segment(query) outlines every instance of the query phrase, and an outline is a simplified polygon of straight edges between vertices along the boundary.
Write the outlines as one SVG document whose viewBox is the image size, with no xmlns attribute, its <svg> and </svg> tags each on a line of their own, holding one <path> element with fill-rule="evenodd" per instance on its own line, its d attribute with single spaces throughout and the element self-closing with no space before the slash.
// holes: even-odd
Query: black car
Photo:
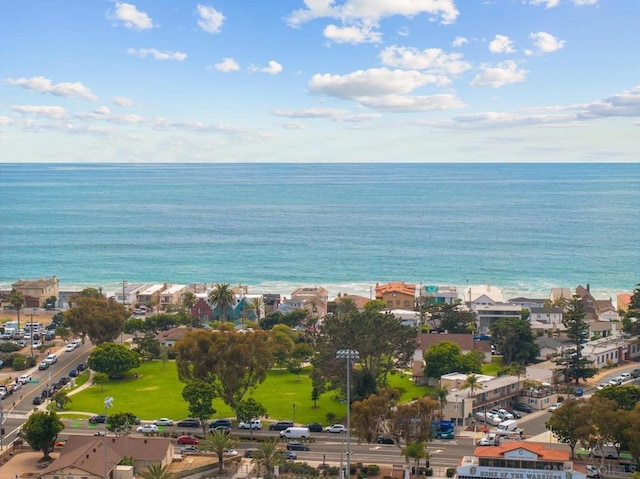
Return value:
<svg viewBox="0 0 640 479">
<path fill-rule="evenodd" d="M 94 424 L 105 423 L 107 419 L 107 416 L 105 415 L 94 415 L 96 416 L 92 416 L 89 420 L 90 423 Z"/>
<path fill-rule="evenodd" d="M 395 442 L 393 438 L 388 436 L 379 436 L 376 442 L 379 444 L 388 444 L 392 445 L 396 443 Z"/>
<path fill-rule="evenodd" d="M 76 366 L 76 370 L 79 372 L 81 372 L 87 369 L 87 365 L 84 363 L 80 363 Z"/>
<path fill-rule="evenodd" d="M 209 423 L 209 428 L 214 429 L 218 428 L 219 427 L 224 427 L 230 429 L 231 429 L 232 425 L 230 420 L 228 419 L 218 419 Z"/>
<path fill-rule="evenodd" d="M 521 419 L 521 414 L 515 410 L 510 410 L 509 413 L 513 415 L 514 419 Z"/>
<path fill-rule="evenodd" d="M 192 418 L 187 418 L 180 421 L 178 421 L 176 425 L 179 427 L 191 427 L 196 428 L 200 427 L 200 423 L 198 419 Z"/>
<path fill-rule="evenodd" d="M 278 421 L 278 422 L 270 424 L 269 426 L 269 430 L 282 431 L 290 427 L 294 426 L 293 422 L 289 421 Z"/>
<path fill-rule="evenodd" d="M 324 430 L 323 426 L 319 423 L 312 423 L 307 425 L 306 426 L 310 432 L 323 432 Z"/>
<path fill-rule="evenodd" d="M 259 449 L 255 448 L 249 448 L 245 450 L 244 455 L 245 458 L 253 458 L 259 451 Z"/>
<path fill-rule="evenodd" d="M 288 442 L 286 446 L 286 449 L 290 451 L 308 451 L 311 449 L 306 444 L 299 442 Z"/>
<path fill-rule="evenodd" d="M 231 432 L 231 427 L 223 425 L 222 425 L 214 428 L 213 427 L 213 431 L 221 431 L 225 434 L 230 434 Z"/>
<path fill-rule="evenodd" d="M 39 396 L 35 396 L 32 402 L 33 405 L 39 405 L 43 403 L 43 399 Z"/>
<path fill-rule="evenodd" d="M 632 378 L 636 379 L 636 378 L 640 377 L 640 369 L 638 368 L 634 369 L 630 372 Z"/>
<path fill-rule="evenodd" d="M 522 403 L 519 403 L 515 405 L 513 409 L 516 411 L 527 412 L 525 413 L 530 413 L 533 411 L 531 407 L 526 404 Z"/>
<path fill-rule="evenodd" d="M 59 380 L 58 382 L 63 385 L 66 385 L 70 381 L 69 377 L 65 376 L 62 376 Z"/>
</svg>

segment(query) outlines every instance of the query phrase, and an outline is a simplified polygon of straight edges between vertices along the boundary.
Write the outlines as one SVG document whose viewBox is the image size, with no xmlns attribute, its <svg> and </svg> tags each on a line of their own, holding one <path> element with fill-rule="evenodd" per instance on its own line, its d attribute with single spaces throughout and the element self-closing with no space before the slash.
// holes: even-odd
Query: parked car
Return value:
<svg viewBox="0 0 640 479">
<path fill-rule="evenodd" d="M 271 430 L 282 431 L 288 428 L 288 427 L 292 427 L 294 426 L 293 422 L 289 421 L 278 421 L 278 422 L 270 424 L 268 429 Z"/>
<path fill-rule="evenodd" d="M 232 426 L 230 419 L 218 419 L 209 423 L 209 428 L 214 429 L 221 426 L 228 427 L 230 430 Z"/>
<path fill-rule="evenodd" d="M 49 368 L 51 366 L 45 361 L 41 361 L 39 364 L 38 369 L 41 370 L 45 370 Z"/>
<path fill-rule="evenodd" d="M 231 456 L 236 456 L 238 455 L 238 451 L 234 449 L 225 449 L 223 453 L 224 455 Z"/>
<path fill-rule="evenodd" d="M 596 388 L 597 390 L 601 390 L 607 387 L 612 386 L 608 383 L 600 383 Z"/>
<path fill-rule="evenodd" d="M 43 399 L 39 396 L 35 396 L 32 402 L 33 405 L 39 405 L 43 403 Z"/>
<path fill-rule="evenodd" d="M 193 445 L 186 445 L 180 449 L 181 453 L 184 454 L 194 453 L 198 452 L 198 450 L 197 446 Z"/>
<path fill-rule="evenodd" d="M 87 369 L 87 365 L 84 363 L 80 363 L 76 366 L 76 370 L 79 372 L 81 372 Z"/>
<path fill-rule="evenodd" d="M 295 460 L 297 459 L 297 455 L 296 452 L 286 449 L 282 450 L 278 450 L 279 454 L 283 455 L 286 460 Z"/>
<path fill-rule="evenodd" d="M 76 369 L 73 369 L 69 371 L 69 377 L 72 378 L 76 378 L 78 375 L 78 373 Z"/>
<path fill-rule="evenodd" d="M 177 426 L 180 427 L 191 427 L 195 428 L 200 427 L 200 422 L 198 419 L 192 418 L 187 418 L 177 422 Z"/>
<path fill-rule="evenodd" d="M 598 467 L 597 467 L 593 465 L 587 465 L 587 478 L 592 479 L 600 479 L 600 473 Z"/>
<path fill-rule="evenodd" d="M 21 385 L 27 384 L 30 380 L 31 382 L 32 378 L 30 374 L 24 374 L 20 376 L 19 377 L 17 381 L 17 382 L 23 384 Z"/>
<path fill-rule="evenodd" d="M 640 368 L 635 368 L 637 369 L 633 369 L 630 373 L 632 378 L 636 379 L 636 378 L 640 377 Z"/>
<path fill-rule="evenodd" d="M 190 435 L 182 435 L 177 438 L 177 443 L 181 445 L 198 445 L 200 440 Z"/>
<path fill-rule="evenodd" d="M 138 427 L 137 427 L 136 431 L 140 433 L 153 433 L 158 432 L 158 428 L 157 425 L 153 424 L 146 424 Z"/>
<path fill-rule="evenodd" d="M 624 372 L 619 375 L 619 377 L 624 381 L 626 381 L 632 378 L 631 373 L 628 372 Z"/>
<path fill-rule="evenodd" d="M 517 411 L 513 410 L 509 410 L 510 414 L 512 414 L 513 418 L 516 419 L 521 419 L 522 415 Z"/>
<path fill-rule="evenodd" d="M 334 424 L 325 428 L 325 432 L 334 433 L 346 433 L 347 431 L 346 427 L 344 425 L 340 424 Z"/>
<path fill-rule="evenodd" d="M 76 348 L 76 346 L 72 343 L 70 343 L 66 345 L 64 349 L 64 352 L 73 352 Z"/>
<path fill-rule="evenodd" d="M 301 442 L 288 442 L 286 446 L 286 449 L 292 451 L 308 451 L 310 450 L 309 446 Z"/>
<path fill-rule="evenodd" d="M 324 430 L 323 426 L 319 423 L 312 423 L 307 425 L 306 426 L 310 432 L 323 432 Z"/>
<path fill-rule="evenodd" d="M 244 421 L 239 423 L 239 428 L 242 429 L 248 429 L 261 430 L 262 428 L 262 424 L 260 420 L 251 420 L 253 421 L 244 422 Z"/>
<path fill-rule="evenodd" d="M 57 355 L 53 354 L 50 354 L 46 356 L 45 361 L 51 365 L 55 364 L 57 361 Z"/>
<path fill-rule="evenodd" d="M 514 407 L 513 409 L 517 411 L 529 413 L 533 412 L 532 408 L 528 405 L 524 403 L 517 403 Z"/>
<path fill-rule="evenodd" d="M 562 404 L 562 403 L 557 402 L 548 408 L 549 412 L 552 412 L 558 409 Z"/>
<path fill-rule="evenodd" d="M 89 418 L 89 422 L 93 424 L 105 423 L 107 419 L 107 416 L 105 415 L 95 415 Z"/>
<path fill-rule="evenodd" d="M 154 425 L 159 426 L 173 426 L 174 423 L 172 419 L 166 418 L 161 418 L 154 421 L 153 422 Z"/>
<path fill-rule="evenodd" d="M 213 427 L 213 431 L 221 431 L 226 434 L 230 434 L 231 432 L 231 427 L 223 425 L 222 425 L 214 428 Z"/>
</svg>

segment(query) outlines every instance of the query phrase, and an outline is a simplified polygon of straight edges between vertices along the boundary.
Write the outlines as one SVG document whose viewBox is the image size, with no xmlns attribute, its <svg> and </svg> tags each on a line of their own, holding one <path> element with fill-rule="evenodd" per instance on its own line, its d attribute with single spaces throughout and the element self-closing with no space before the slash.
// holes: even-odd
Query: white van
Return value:
<svg viewBox="0 0 640 479">
<path fill-rule="evenodd" d="M 510 419 L 512 420 L 506 420 L 501 423 L 497 425 L 497 430 L 510 432 L 511 431 L 516 431 L 518 425 L 516 420 Z"/>
<path fill-rule="evenodd" d="M 601 447 L 597 446 L 590 449 L 590 453 L 592 457 L 604 457 L 608 459 L 619 459 L 619 454 L 618 450 L 614 444 L 610 443 L 605 443 Z"/>
<path fill-rule="evenodd" d="M 310 431 L 308 427 L 289 427 L 279 433 L 281 438 L 291 439 L 310 438 Z"/>
</svg>

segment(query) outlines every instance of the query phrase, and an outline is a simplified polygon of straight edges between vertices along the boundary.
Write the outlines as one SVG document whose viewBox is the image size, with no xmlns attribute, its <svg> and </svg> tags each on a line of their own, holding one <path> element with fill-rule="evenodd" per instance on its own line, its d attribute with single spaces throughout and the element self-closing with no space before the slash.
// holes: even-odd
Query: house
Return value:
<svg viewBox="0 0 640 479">
<path fill-rule="evenodd" d="M 213 311 L 208 301 L 208 295 L 200 293 L 196 295 L 197 300 L 195 305 L 191 308 L 190 312 L 190 316 L 199 320 L 201 324 L 207 323 L 213 319 Z"/>
<path fill-rule="evenodd" d="M 24 297 L 25 301 L 24 308 L 44 308 L 47 299 L 53 296 L 58 297 L 59 293 L 59 282 L 58 277 L 54 276 L 50 278 L 41 277 L 40 279 L 30 280 L 20 280 L 12 284 L 12 290 L 21 293 Z"/>
<path fill-rule="evenodd" d="M 120 463 L 125 456 L 134 458 L 133 468 L 136 474 L 144 472 L 150 464 L 158 464 L 162 467 L 169 465 L 174 455 L 174 446 L 171 440 L 166 438 L 151 438 L 126 436 L 122 437 L 101 437 L 78 435 L 70 435 L 65 443 L 59 457 L 40 473 L 39 478 L 44 479 L 74 478 L 93 479 L 100 479 L 107 476 L 115 477 Z"/>
<path fill-rule="evenodd" d="M 519 441 L 515 442 L 507 441 L 500 445 L 492 447 L 477 446 L 473 456 L 464 456 L 456 470 L 456 478 L 461 479 L 514 478 L 543 479 L 586 479 L 586 464 L 574 464 L 570 460 L 570 452 L 566 449 L 555 448 L 542 443 L 526 442 Z"/>
<path fill-rule="evenodd" d="M 473 309 L 476 314 L 478 329 L 477 329 L 480 334 L 489 334 L 491 324 L 501 319 L 505 319 L 509 318 L 514 319 L 520 319 L 522 316 L 522 309 L 520 306 L 507 303 L 496 303 L 492 304 L 473 304 Z"/>
<path fill-rule="evenodd" d="M 416 294 L 416 289 L 415 285 L 409 285 L 402 282 L 392 282 L 382 285 L 376 283 L 375 294 L 376 300 L 382 300 L 387 310 L 396 309 L 411 309 L 415 308 Z"/>
<path fill-rule="evenodd" d="M 125 305 L 135 305 L 138 301 L 138 294 L 148 288 L 148 285 L 141 283 L 136 284 L 134 283 L 125 283 L 124 288 L 116 291 L 114 295 L 116 301 Z"/>
<path fill-rule="evenodd" d="M 315 286 L 313 287 L 302 287 L 298 288 L 292 292 L 290 300 L 291 302 L 299 304 L 311 314 L 319 318 L 324 318 L 327 313 L 328 293 L 325 288 Z"/>
<path fill-rule="evenodd" d="M 585 287 L 579 285 L 576 289 L 576 295 L 581 298 L 583 305 L 586 320 L 591 320 L 598 319 L 600 315 L 609 312 L 615 312 L 616 310 L 610 297 L 608 300 L 596 300 L 590 292 L 590 286 L 588 283 Z"/>
<path fill-rule="evenodd" d="M 173 285 L 161 291 L 160 296 L 160 303 L 159 303 L 161 311 L 167 311 L 180 306 L 181 304 L 183 294 L 187 291 L 187 286 L 178 284 L 177 285 Z"/>
<path fill-rule="evenodd" d="M 535 342 L 539 348 L 539 352 L 538 359 L 543 360 L 549 360 L 558 355 L 566 344 L 566 340 L 561 338 L 555 337 L 550 337 L 545 335 L 535 338 Z"/>
<path fill-rule="evenodd" d="M 138 293 L 137 302 L 144 304 L 158 305 L 160 301 L 160 296 L 161 292 L 165 289 L 166 285 L 162 284 L 155 284 L 149 286 L 142 291 Z"/>
<path fill-rule="evenodd" d="M 539 308 L 530 308 L 530 323 L 539 323 L 549 325 L 557 328 L 561 325 L 563 317 L 563 312 L 562 308 L 558 307 L 543 307 Z"/>
<path fill-rule="evenodd" d="M 486 306 L 504 302 L 502 291 L 497 287 L 489 285 L 480 285 L 476 286 L 470 286 L 465 289 L 465 297 L 464 299 L 472 310 L 479 306 Z"/>
<path fill-rule="evenodd" d="M 363 296 L 344 293 L 338 293 L 338 296 L 334 300 L 329 303 L 328 308 L 328 313 L 334 313 L 335 309 L 339 307 L 340 303 L 345 302 L 349 302 L 359 311 L 364 311 L 366 304 L 372 300 L 367 297 Z"/>
<path fill-rule="evenodd" d="M 617 295 L 616 300 L 616 304 L 618 311 L 624 313 L 628 312 L 630 304 L 631 304 L 631 299 L 632 295 L 629 293 L 621 293 Z"/>
<path fill-rule="evenodd" d="M 594 320 L 588 322 L 589 328 L 589 337 L 593 337 L 600 338 L 612 336 L 617 333 L 617 326 L 615 322 L 603 321 Z"/>
<path fill-rule="evenodd" d="M 524 379 L 517 376 L 507 375 L 496 377 L 478 374 L 475 375 L 477 382 L 476 388 L 472 391 L 469 387 L 465 387 L 465 383 L 470 375 L 462 373 L 455 372 L 441 376 L 440 383 L 442 387 L 447 387 L 449 393 L 453 396 L 452 405 L 466 397 L 464 414 L 460 409 L 459 414 L 466 420 L 477 412 L 483 412 L 493 409 L 505 408 L 510 409 L 518 402 L 520 389 Z M 461 417 L 453 415 L 454 409 L 446 409 L 445 417 Z"/>
<path fill-rule="evenodd" d="M 156 339 L 161 346 L 166 346 L 171 347 L 175 345 L 179 341 L 185 338 L 189 330 L 186 326 L 178 326 L 165 331 L 162 331 L 156 335 L 154 339 Z"/>
<path fill-rule="evenodd" d="M 630 353 L 629 348 L 630 342 L 626 339 L 619 335 L 612 335 L 612 336 L 587 342 L 583 345 L 582 356 L 592 362 L 593 366 L 600 369 L 606 367 L 614 365 L 618 365 L 630 359 Z"/>
<path fill-rule="evenodd" d="M 400 320 L 402 325 L 406 325 L 417 328 L 421 325 L 420 313 L 413 310 L 393 309 L 388 312 Z"/>
<path fill-rule="evenodd" d="M 422 298 L 429 298 L 429 304 L 440 304 L 444 303 L 451 304 L 456 303 L 459 299 L 458 287 L 454 286 L 448 286 L 426 285 L 419 293 Z"/>
<path fill-rule="evenodd" d="M 280 304 L 282 299 L 280 294 L 272 293 L 263 294 L 264 310 L 265 316 L 278 310 Z"/>
<path fill-rule="evenodd" d="M 509 299 L 508 303 L 520 306 L 523 309 L 533 310 L 534 309 L 541 309 L 545 307 L 545 303 L 547 300 L 543 299 L 520 297 L 516 297 L 518 298 Z"/>
<path fill-rule="evenodd" d="M 557 305 L 561 304 L 565 304 L 570 301 L 574 297 L 570 288 L 560 287 L 555 287 L 551 290 L 549 298 L 552 304 Z"/>
</svg>

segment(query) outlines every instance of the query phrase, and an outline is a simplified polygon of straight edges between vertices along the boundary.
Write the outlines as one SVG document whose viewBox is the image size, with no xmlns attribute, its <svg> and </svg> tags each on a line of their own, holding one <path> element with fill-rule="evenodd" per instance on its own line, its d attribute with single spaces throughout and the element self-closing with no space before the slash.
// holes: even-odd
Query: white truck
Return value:
<svg viewBox="0 0 640 479">
<path fill-rule="evenodd" d="M 497 425 L 496 429 L 499 431 L 508 432 L 517 431 L 518 427 L 518 425 L 517 420 L 513 419 L 509 419 L 504 421 Z"/>
</svg>

